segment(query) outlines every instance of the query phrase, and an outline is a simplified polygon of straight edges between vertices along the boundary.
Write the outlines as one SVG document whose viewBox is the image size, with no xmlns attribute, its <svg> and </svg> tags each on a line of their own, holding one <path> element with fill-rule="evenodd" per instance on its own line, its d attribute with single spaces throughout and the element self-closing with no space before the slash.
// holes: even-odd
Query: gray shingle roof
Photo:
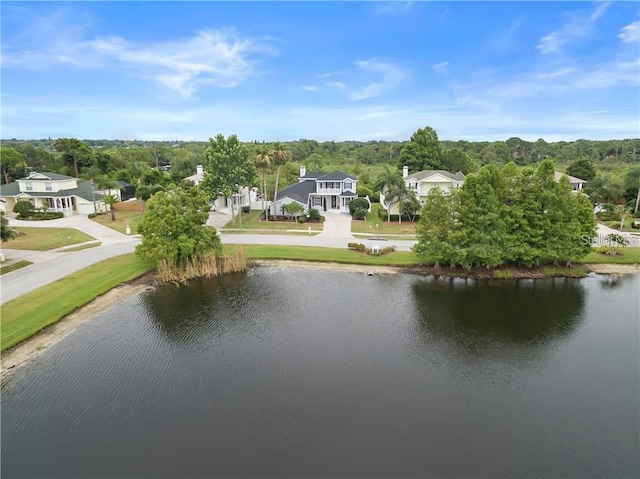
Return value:
<svg viewBox="0 0 640 479">
<path fill-rule="evenodd" d="M 323 181 L 340 181 L 349 178 L 357 181 L 357 177 L 353 175 L 350 175 L 340 171 L 333 171 L 317 178 L 318 180 Z"/>
<path fill-rule="evenodd" d="M 73 177 L 69 176 L 55 173 L 51 172 L 32 172 L 29 177 L 21 178 L 22 181 L 28 179 L 34 181 L 47 181 L 47 178 L 32 178 L 31 175 L 42 175 L 46 177 L 50 180 L 63 180 L 76 179 Z"/>
<path fill-rule="evenodd" d="M 315 193 L 316 189 L 316 183 L 311 181 L 303 181 L 298 183 L 291 185 L 285 188 L 279 192 L 277 198 L 280 199 L 288 197 L 297 201 L 304 204 L 308 203 L 309 194 Z"/>
<path fill-rule="evenodd" d="M 439 174 L 448 178 L 454 181 L 458 181 L 462 182 L 466 178 L 464 174 L 460 172 L 454 174 L 449 172 L 445 170 L 425 170 L 418 172 L 409 174 L 406 178 L 414 178 L 418 180 L 422 180 L 436 174 Z"/>
<path fill-rule="evenodd" d="M 353 197 L 357 196 L 356 193 L 355 193 L 351 191 L 344 191 L 338 196 L 345 197 Z"/>
<path fill-rule="evenodd" d="M 92 200 L 91 184 L 87 181 L 80 181 L 77 188 L 63 190 L 55 192 L 35 192 L 31 191 L 23 193 L 32 197 L 54 197 L 77 196 L 87 200 Z M 13 182 L 11 183 L 0 186 L 0 196 L 5 197 L 14 197 L 20 194 L 18 182 Z M 96 200 L 102 198 L 101 194 L 95 193 Z M 66 177 L 65 179 L 74 179 L 71 177 Z"/>
<path fill-rule="evenodd" d="M 300 178 L 302 179 L 316 179 L 321 176 L 325 175 L 325 173 L 321 173 L 317 172 L 319 173 L 308 173 L 304 176 Z"/>
</svg>

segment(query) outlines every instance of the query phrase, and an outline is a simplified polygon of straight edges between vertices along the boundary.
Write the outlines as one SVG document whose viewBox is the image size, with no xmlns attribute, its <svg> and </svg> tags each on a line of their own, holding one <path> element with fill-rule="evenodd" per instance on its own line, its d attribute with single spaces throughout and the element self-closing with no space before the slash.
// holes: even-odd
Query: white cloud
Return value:
<svg viewBox="0 0 640 479">
<path fill-rule="evenodd" d="M 400 68 L 396 66 L 377 59 L 371 59 L 353 62 L 357 66 L 357 71 L 347 72 L 341 76 L 347 76 L 350 83 L 362 83 L 364 79 L 365 84 L 361 86 L 351 86 L 347 85 L 346 81 L 331 81 L 326 83 L 327 86 L 341 90 L 345 92 L 350 100 L 362 100 L 376 97 L 388 91 L 393 89 L 403 82 L 407 77 L 406 73 Z"/>
<path fill-rule="evenodd" d="M 572 13 L 568 15 L 569 19 L 561 28 L 541 38 L 536 48 L 543 54 L 549 54 L 557 52 L 564 46 L 577 40 L 590 37 L 594 32 L 594 27 L 595 23 L 605 12 L 608 8 L 610 4 L 607 2 L 600 5 L 588 16 L 583 13 Z"/>
<path fill-rule="evenodd" d="M 640 43 L 640 21 L 635 21 L 624 27 L 617 36 L 624 43 Z"/>
<path fill-rule="evenodd" d="M 314 85 L 306 85 L 302 87 L 304 90 L 312 92 L 318 90 L 318 87 Z"/>
<path fill-rule="evenodd" d="M 449 72 L 447 68 L 450 62 L 446 61 L 444 62 L 443 62 L 432 65 L 432 67 L 436 72 L 440 74 L 445 75 Z"/>
<path fill-rule="evenodd" d="M 65 12 L 58 11 L 47 16 L 34 18 L 30 25 L 20 35 L 5 40 L 3 44 L 3 65 L 8 66 L 39 69 L 46 69 L 61 64 L 71 65 L 81 68 L 122 67 L 137 74 L 141 78 L 154 81 L 168 88 L 189 96 L 202 86 L 212 86 L 226 88 L 236 86 L 255 73 L 260 56 L 277 54 L 276 49 L 267 42 L 239 35 L 232 30 L 202 30 L 189 37 L 160 42 L 133 42 L 117 36 L 91 38 L 85 28 L 76 26 Z M 28 34 L 41 24 L 45 26 L 35 35 Z"/>
<path fill-rule="evenodd" d="M 409 13 L 412 9 L 413 5 L 413 1 L 405 1 L 396 0 L 388 2 L 380 2 L 376 4 L 374 11 L 375 14 L 380 15 L 400 15 Z"/>
</svg>

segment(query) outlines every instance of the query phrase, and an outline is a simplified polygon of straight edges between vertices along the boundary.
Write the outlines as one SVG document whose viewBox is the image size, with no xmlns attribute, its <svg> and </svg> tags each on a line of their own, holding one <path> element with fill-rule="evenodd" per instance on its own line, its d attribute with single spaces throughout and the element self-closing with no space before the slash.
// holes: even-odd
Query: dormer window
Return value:
<svg viewBox="0 0 640 479">
<path fill-rule="evenodd" d="M 45 183 L 45 191 L 53 191 L 52 186 L 52 184 L 50 183 Z"/>
<path fill-rule="evenodd" d="M 345 181 L 344 184 L 344 190 L 347 191 L 352 191 L 352 182 L 350 181 Z"/>
<path fill-rule="evenodd" d="M 25 185 L 26 191 L 33 191 L 33 183 L 31 182 L 26 182 Z"/>
</svg>

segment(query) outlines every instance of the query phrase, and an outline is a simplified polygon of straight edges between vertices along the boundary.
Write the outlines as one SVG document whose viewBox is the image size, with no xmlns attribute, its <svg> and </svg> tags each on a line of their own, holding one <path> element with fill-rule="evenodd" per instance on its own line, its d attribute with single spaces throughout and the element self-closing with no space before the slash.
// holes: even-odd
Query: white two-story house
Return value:
<svg viewBox="0 0 640 479">
<path fill-rule="evenodd" d="M 49 172 L 33 172 L 28 176 L 17 181 L 0 186 L 1 208 L 7 213 L 11 213 L 16 202 L 21 201 L 29 201 L 35 209 L 45 207 L 48 211 L 63 212 L 65 216 L 70 216 L 76 213 L 81 214 L 87 214 L 108 210 L 102 201 L 103 195 L 94 191 L 90 182 L 79 180 L 73 177 Z"/>
<path fill-rule="evenodd" d="M 304 211 L 308 213 L 311 208 L 319 211 L 343 213 L 349 213 L 349 204 L 352 199 L 356 198 L 357 180 L 356 176 L 337 171 L 329 173 L 307 173 L 304 164 L 300 169 L 299 182 L 289 186 L 278 192 L 277 202 L 270 202 L 269 210 L 271 215 L 283 215 L 282 206 L 295 201 L 304 207 Z"/>
<path fill-rule="evenodd" d="M 425 203 L 430 190 L 436 188 L 440 188 L 444 194 L 448 194 L 453 188 L 461 187 L 465 180 L 465 176 L 462 172 L 453 173 L 443 170 L 425 170 L 409 174 L 407 166 L 403 166 L 403 179 L 407 188 L 414 193 L 421 204 Z M 398 203 L 390 205 L 390 213 L 393 215 L 398 215 Z M 386 209 L 383 192 L 380 196 L 380 201 L 384 209 Z"/>
</svg>

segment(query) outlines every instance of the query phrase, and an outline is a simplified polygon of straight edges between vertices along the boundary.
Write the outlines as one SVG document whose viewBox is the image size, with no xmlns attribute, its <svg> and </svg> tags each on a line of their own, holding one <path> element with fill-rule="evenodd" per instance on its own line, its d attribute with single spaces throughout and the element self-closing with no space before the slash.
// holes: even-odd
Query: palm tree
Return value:
<svg viewBox="0 0 640 479">
<path fill-rule="evenodd" d="M 404 180 L 399 172 L 395 170 L 391 170 L 388 165 L 384 165 L 384 170 L 379 175 L 374 185 L 374 188 L 380 191 L 384 196 L 384 202 L 387 206 L 388 222 L 390 222 L 390 206 L 394 203 L 401 188 L 405 185 Z"/>
<path fill-rule="evenodd" d="M 117 196 L 110 194 L 109 195 L 105 195 L 102 200 L 105 205 L 108 206 L 111 212 L 111 219 L 112 221 L 116 221 L 115 210 L 115 204 L 120 200 Z"/>
<path fill-rule="evenodd" d="M 281 167 L 286 164 L 289 160 L 291 156 L 290 151 L 286 149 L 284 145 L 278 142 L 273 145 L 273 146 L 269 152 L 271 159 L 272 164 L 276 166 L 276 175 L 274 197 L 273 202 L 275 211 L 275 206 L 277 199 L 278 186 Z"/>
<path fill-rule="evenodd" d="M 265 149 L 260 149 L 257 153 L 254 159 L 254 165 L 256 169 L 260 174 L 261 178 L 261 189 L 262 203 L 263 209 L 265 216 L 265 220 L 268 221 L 268 217 L 266 197 L 267 196 L 266 185 L 266 176 L 270 168 L 271 164 L 271 160 L 268 153 Z"/>
</svg>

